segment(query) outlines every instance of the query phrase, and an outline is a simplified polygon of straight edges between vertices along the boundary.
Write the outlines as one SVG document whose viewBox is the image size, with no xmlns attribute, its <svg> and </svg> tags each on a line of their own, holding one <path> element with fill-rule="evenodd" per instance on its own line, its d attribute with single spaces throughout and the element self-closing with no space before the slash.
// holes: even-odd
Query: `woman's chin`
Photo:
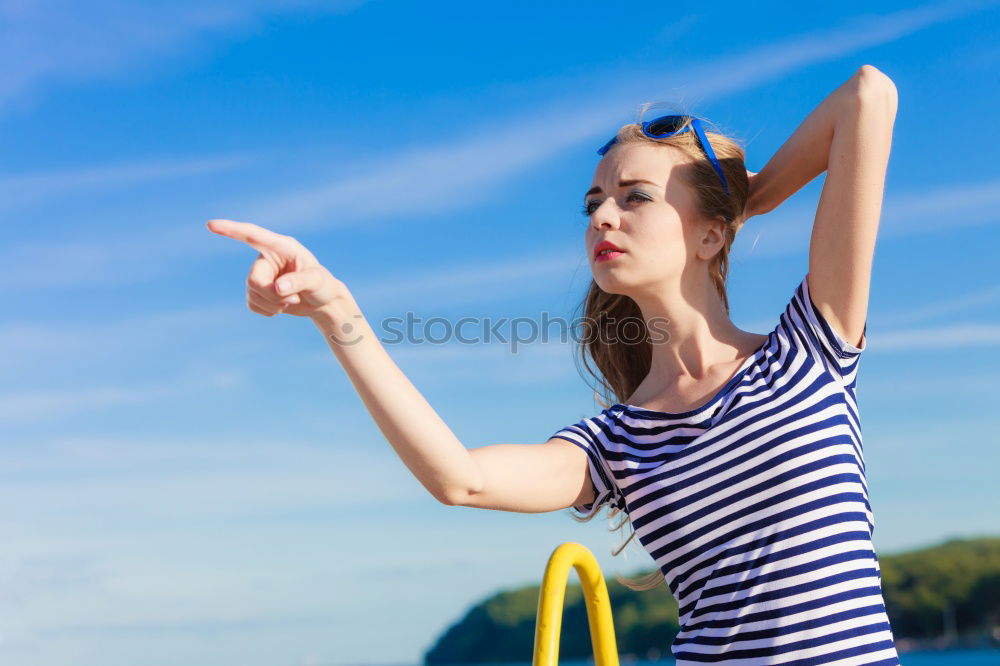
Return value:
<svg viewBox="0 0 1000 666">
<path fill-rule="evenodd" d="M 595 277 L 595 282 L 600 289 L 606 293 L 611 294 L 627 294 L 630 289 L 630 284 L 621 280 L 617 280 L 606 274 L 602 274 L 599 278 Z"/>
</svg>

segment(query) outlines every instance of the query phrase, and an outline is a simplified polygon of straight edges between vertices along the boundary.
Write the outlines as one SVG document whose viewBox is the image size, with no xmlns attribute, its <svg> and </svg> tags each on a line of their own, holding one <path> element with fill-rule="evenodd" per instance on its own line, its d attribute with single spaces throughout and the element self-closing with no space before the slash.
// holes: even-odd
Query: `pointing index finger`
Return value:
<svg viewBox="0 0 1000 666">
<path fill-rule="evenodd" d="M 224 219 L 210 219 L 207 224 L 208 229 L 220 235 L 242 241 L 260 251 L 275 248 L 279 243 L 282 236 L 270 230 L 255 224 Z"/>
</svg>

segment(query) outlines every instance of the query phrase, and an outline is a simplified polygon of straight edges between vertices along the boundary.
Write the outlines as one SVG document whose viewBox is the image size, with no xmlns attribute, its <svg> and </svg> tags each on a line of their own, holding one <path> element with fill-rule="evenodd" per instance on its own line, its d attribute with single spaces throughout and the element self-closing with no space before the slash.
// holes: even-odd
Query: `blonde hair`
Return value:
<svg viewBox="0 0 1000 666">
<path fill-rule="evenodd" d="M 736 234 L 746 220 L 749 182 L 745 164 L 745 150 L 741 141 L 717 131 L 709 131 L 708 122 L 701 116 L 703 128 L 724 174 L 731 194 L 726 193 L 718 174 L 702 148 L 693 129 L 664 138 L 656 139 L 646 136 L 641 130 L 644 115 L 653 105 L 642 105 L 637 122 L 624 125 L 618 132 L 615 146 L 641 143 L 671 146 L 686 156 L 691 164 L 683 177 L 696 194 L 696 206 L 700 217 L 706 220 L 722 219 L 726 222 L 724 247 L 711 259 L 708 271 L 728 315 L 730 311 L 726 288 L 729 269 L 729 253 Z M 642 314 L 637 304 L 629 296 L 604 292 L 593 279 L 581 304 L 584 322 L 609 321 L 612 335 L 594 335 L 593 330 L 580 335 L 579 359 L 585 369 L 598 383 L 593 395 L 604 408 L 614 403 L 625 403 L 649 372 L 652 358 L 652 349 Z M 659 568 L 633 581 L 616 574 L 616 578 L 624 585 L 636 591 L 653 589 L 666 581 Z M 609 518 L 625 512 L 623 519 L 610 530 L 619 531 L 627 524 L 631 525 L 627 512 L 612 506 Z M 637 323 L 642 327 L 641 335 L 617 330 Z M 635 536 L 634 528 L 631 535 L 612 555 L 618 556 Z M 596 515 L 596 511 L 583 518 L 571 514 L 577 521 L 588 522 Z M 690 119 L 683 126 L 690 126 Z"/>
</svg>

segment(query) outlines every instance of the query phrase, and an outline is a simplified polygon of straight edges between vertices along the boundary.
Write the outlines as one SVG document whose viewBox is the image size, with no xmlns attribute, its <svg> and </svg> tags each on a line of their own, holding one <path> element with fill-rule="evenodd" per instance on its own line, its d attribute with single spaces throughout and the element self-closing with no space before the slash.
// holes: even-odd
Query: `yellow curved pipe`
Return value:
<svg viewBox="0 0 1000 666">
<path fill-rule="evenodd" d="M 565 593 L 570 567 L 575 568 L 582 585 L 596 666 L 619 666 L 610 602 L 606 584 L 596 559 L 586 547 L 579 543 L 567 542 L 558 546 L 550 557 L 546 567 L 540 591 L 536 625 L 533 666 L 556 666 L 558 662 L 559 641 Z"/>
</svg>

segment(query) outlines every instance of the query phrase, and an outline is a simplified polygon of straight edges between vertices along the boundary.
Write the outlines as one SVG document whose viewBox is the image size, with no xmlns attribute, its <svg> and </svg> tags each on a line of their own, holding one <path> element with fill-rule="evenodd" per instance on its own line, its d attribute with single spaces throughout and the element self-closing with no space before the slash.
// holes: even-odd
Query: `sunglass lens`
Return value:
<svg viewBox="0 0 1000 666">
<path fill-rule="evenodd" d="M 649 123 L 646 129 L 647 133 L 654 135 L 661 135 L 674 133 L 684 125 L 686 120 L 686 116 L 676 115 L 671 115 L 658 118 Z"/>
</svg>

